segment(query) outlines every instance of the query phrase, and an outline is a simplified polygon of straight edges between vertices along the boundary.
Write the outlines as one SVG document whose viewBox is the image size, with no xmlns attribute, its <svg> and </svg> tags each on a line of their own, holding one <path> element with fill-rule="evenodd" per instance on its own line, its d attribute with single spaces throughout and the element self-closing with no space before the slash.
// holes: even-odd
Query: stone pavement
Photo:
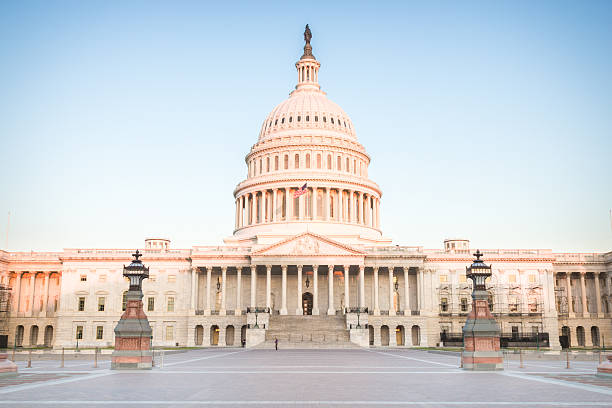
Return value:
<svg viewBox="0 0 612 408">
<path fill-rule="evenodd" d="M 454 354 L 436 354 L 417 350 L 369 349 L 347 350 L 288 350 L 202 349 L 167 355 L 164 360 L 164 367 L 140 372 L 109 370 L 109 361 L 100 361 L 97 369 L 93 368 L 92 362 L 70 361 L 61 369 L 57 360 L 36 361 L 32 369 L 25 368 L 25 362 L 19 362 L 20 376 L 16 379 L 0 378 L 0 407 L 54 407 L 95 406 L 132 407 L 137 406 L 170 407 L 191 406 L 224 407 L 232 406 L 293 407 L 367 407 L 396 406 L 429 407 L 479 406 L 488 407 L 581 407 L 612 406 L 612 380 L 594 377 L 597 361 L 572 362 L 572 369 L 565 369 L 565 361 L 525 361 L 525 368 L 519 368 L 519 361 L 506 361 L 504 372 L 466 372 L 458 368 L 459 358 Z"/>
</svg>

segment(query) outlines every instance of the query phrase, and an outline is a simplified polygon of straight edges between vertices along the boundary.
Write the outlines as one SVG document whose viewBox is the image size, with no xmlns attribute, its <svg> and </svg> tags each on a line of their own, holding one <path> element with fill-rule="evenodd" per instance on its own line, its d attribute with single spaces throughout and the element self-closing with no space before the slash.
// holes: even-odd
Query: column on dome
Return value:
<svg viewBox="0 0 612 408">
<path fill-rule="evenodd" d="M 344 209 L 343 190 L 339 188 L 338 187 L 337 202 L 337 208 L 338 216 L 337 218 L 338 222 L 343 222 L 344 213 Z"/>
<path fill-rule="evenodd" d="M 314 315 L 318 315 L 320 314 L 319 310 L 318 297 L 318 265 L 313 265 L 313 305 L 312 314 Z"/>
<path fill-rule="evenodd" d="M 330 315 L 335 315 L 334 297 L 333 290 L 333 281 L 334 265 L 328 265 L 328 310 L 327 314 Z"/>
<path fill-rule="evenodd" d="M 227 297 L 226 292 L 226 288 L 227 266 L 222 266 L 221 269 L 221 303 L 219 313 L 221 315 L 226 315 L 226 299 Z"/>
<path fill-rule="evenodd" d="M 282 297 L 281 301 L 282 301 L 280 313 L 282 315 L 287 315 L 287 265 L 283 265 L 281 266 L 282 272 Z"/>
<path fill-rule="evenodd" d="M 331 205 L 330 198 L 330 187 L 326 187 L 325 189 L 326 193 L 325 200 L 325 220 L 328 221 L 329 221 L 330 217 L 330 203 Z"/>
<path fill-rule="evenodd" d="M 363 192 L 358 192 L 358 204 L 359 208 L 357 212 L 356 211 L 357 221 L 360 224 L 365 224 L 364 209 L 364 196 Z"/>
<path fill-rule="evenodd" d="M 374 296 L 374 310 L 373 312 L 375 316 L 380 315 L 379 300 L 379 278 L 378 280 L 379 272 L 379 267 L 375 266 L 373 268 L 373 274 Z"/>
<path fill-rule="evenodd" d="M 349 193 L 347 203 L 348 210 L 347 211 L 347 223 L 351 223 L 355 221 L 354 206 L 354 190 L 349 190 Z"/>
<path fill-rule="evenodd" d="M 350 310 L 350 290 L 349 286 L 350 280 L 350 265 L 344 265 L 344 294 L 345 300 L 344 304 L 345 310 Z"/>
<path fill-rule="evenodd" d="M 298 218 L 299 220 L 303 220 L 306 218 L 305 213 L 305 209 L 306 205 L 305 204 L 306 198 L 306 194 L 301 194 L 298 198 L 298 206 L 299 204 L 298 213 Z"/>
<path fill-rule="evenodd" d="M 241 315 L 242 313 L 241 300 L 241 272 L 242 268 L 239 266 L 237 267 L 236 268 L 236 298 L 235 315 Z"/>
<path fill-rule="evenodd" d="M 394 284 L 393 280 L 394 274 L 394 268 L 395 267 L 392 266 L 388 267 L 389 281 L 389 316 L 393 316 L 396 314 L 395 311 L 393 299 L 394 297 Z"/>
<path fill-rule="evenodd" d="M 285 194 L 286 202 L 286 220 L 292 220 L 293 218 L 293 200 L 291 194 L 291 190 L 288 186 L 286 189 L 286 196 Z"/>
<path fill-rule="evenodd" d="M 277 193 L 278 189 L 274 188 L 273 190 L 272 205 L 272 219 L 271 217 L 272 222 L 276 222 L 277 220 Z"/>
<path fill-rule="evenodd" d="M 266 190 L 262 190 L 261 194 L 260 207 L 260 223 L 265 223 L 267 214 L 266 209 Z"/>
<path fill-rule="evenodd" d="M 297 265 L 297 295 L 296 293 L 297 302 L 296 315 L 301 315 L 303 314 L 302 303 L 302 270 L 303 266 L 301 265 Z"/>
<path fill-rule="evenodd" d="M 236 198 L 235 203 L 235 229 L 237 229 L 239 228 L 238 223 L 238 204 L 239 200 L 240 199 Z"/>
<path fill-rule="evenodd" d="M 376 201 L 376 228 L 380 229 L 380 198 L 377 198 Z"/>
</svg>

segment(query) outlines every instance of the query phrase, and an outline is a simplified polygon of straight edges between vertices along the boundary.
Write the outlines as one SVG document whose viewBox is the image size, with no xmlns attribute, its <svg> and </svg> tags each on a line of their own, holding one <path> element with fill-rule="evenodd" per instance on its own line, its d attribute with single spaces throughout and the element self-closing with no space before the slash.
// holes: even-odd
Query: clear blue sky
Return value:
<svg viewBox="0 0 612 408">
<path fill-rule="evenodd" d="M 556 251 L 612 251 L 611 210 L 612 198 L 612 1 L 358 2 L 268 2 L 104 1 L 5 1 L 0 3 L 0 149 L 3 158 L 0 176 L 0 247 L 4 248 L 7 212 L 11 211 L 9 250 L 58 250 L 71 247 L 138 247 L 146 236 L 170 237 L 175 247 L 216 244 L 232 233 L 234 218 L 233 187 L 247 175 L 243 158 L 257 138 L 261 122 L 273 107 L 285 99 L 295 84 L 294 64 L 302 53 L 304 24 L 312 27 L 314 53 L 321 63 L 320 81 L 324 91 L 352 117 L 360 141 L 372 156 L 369 175 L 383 188 L 382 232 L 399 244 L 439 248 L 446 236 L 471 238 L 473 248 L 550 248 Z"/>
</svg>

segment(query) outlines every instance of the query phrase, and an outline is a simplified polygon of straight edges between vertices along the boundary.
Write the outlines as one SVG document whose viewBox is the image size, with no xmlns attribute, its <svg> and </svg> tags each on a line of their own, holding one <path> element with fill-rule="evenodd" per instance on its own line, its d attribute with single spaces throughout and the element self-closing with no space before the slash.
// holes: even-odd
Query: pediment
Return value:
<svg viewBox="0 0 612 408">
<path fill-rule="evenodd" d="M 256 256 L 322 256 L 364 256 L 365 253 L 349 246 L 319 235 L 308 232 L 297 235 L 256 251 L 251 255 Z"/>
</svg>

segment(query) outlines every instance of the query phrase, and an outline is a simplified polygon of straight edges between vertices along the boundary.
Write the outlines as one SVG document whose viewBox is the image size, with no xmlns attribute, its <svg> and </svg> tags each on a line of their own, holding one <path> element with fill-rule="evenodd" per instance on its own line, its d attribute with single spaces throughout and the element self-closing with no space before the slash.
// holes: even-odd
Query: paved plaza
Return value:
<svg viewBox="0 0 612 408">
<path fill-rule="evenodd" d="M 200 349 L 165 355 L 163 368 L 158 367 L 150 371 L 111 371 L 109 360 L 99 361 L 96 369 L 91 361 L 67 360 L 63 369 L 57 360 L 33 361 L 33 368 L 26 368 L 26 362 L 18 361 L 20 376 L 15 378 L 0 378 L 0 407 L 81 406 L 111 405 L 117 407 L 147 406 L 162 407 L 187 406 L 258 406 L 275 407 L 296 406 L 300 407 L 323 406 L 431 406 L 438 407 L 471 406 L 537 407 L 546 406 L 612 406 L 612 381 L 595 376 L 597 361 L 571 361 L 571 369 L 565 369 L 565 361 L 525 360 L 525 368 L 519 368 L 519 361 L 505 361 L 505 371 L 492 373 L 466 372 L 460 369 L 458 355 L 415 350 L 363 349 L 341 350 L 282 350 Z"/>
</svg>

